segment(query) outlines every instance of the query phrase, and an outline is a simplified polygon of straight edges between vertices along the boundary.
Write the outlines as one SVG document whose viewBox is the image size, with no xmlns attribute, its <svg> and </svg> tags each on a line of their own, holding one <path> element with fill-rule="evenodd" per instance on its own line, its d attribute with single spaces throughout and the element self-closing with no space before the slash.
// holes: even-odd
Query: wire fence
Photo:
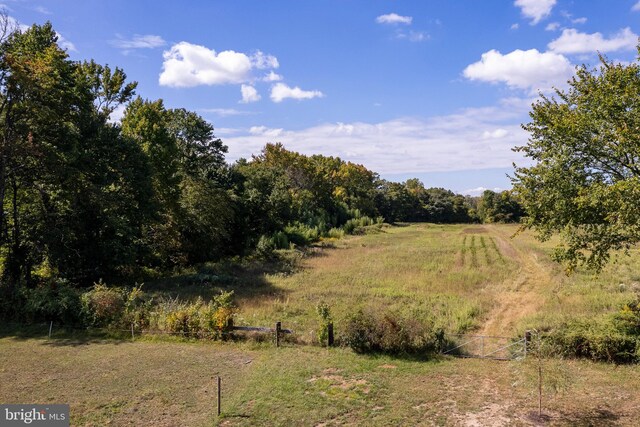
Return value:
<svg viewBox="0 0 640 427">
<path fill-rule="evenodd" d="M 511 360 L 525 358 L 532 335 L 528 332 L 521 339 L 515 339 L 512 337 L 464 334 L 451 334 L 447 335 L 448 344 L 442 353 L 459 357 L 488 359 L 497 360 Z"/>
<path fill-rule="evenodd" d="M 217 331 L 196 330 L 194 331 L 170 331 L 158 329 L 154 329 L 136 328 L 133 323 L 130 328 L 125 329 L 121 327 L 80 327 L 69 325 L 59 324 L 52 321 L 45 323 L 4 323 L 5 329 L 12 330 L 18 329 L 28 333 L 30 335 L 45 336 L 50 339 L 61 334 L 66 335 L 77 332 L 91 336 L 91 335 L 98 334 L 108 335 L 113 338 L 122 338 L 122 336 L 133 338 L 149 335 L 172 336 L 187 338 L 206 340 L 215 340 L 227 338 L 231 332 L 253 332 L 274 334 L 274 339 L 279 346 L 280 337 L 284 334 L 294 334 L 294 331 L 281 328 L 281 322 L 276 322 L 274 328 L 254 326 L 239 326 L 231 325 L 223 330 Z"/>
<path fill-rule="evenodd" d="M 80 327 L 56 323 L 52 321 L 47 323 L 4 323 L 4 329 L 12 331 L 19 330 L 31 336 L 45 336 L 49 339 L 64 337 L 74 333 L 80 333 L 85 336 L 100 335 L 118 339 L 130 339 L 134 340 L 138 337 L 149 336 L 172 336 L 187 339 L 210 340 L 220 340 L 231 339 L 234 332 L 253 333 L 271 335 L 276 346 L 280 346 L 281 339 L 285 334 L 294 336 L 294 331 L 282 328 L 281 322 L 276 322 L 274 327 L 248 326 L 237 326 L 230 323 L 224 330 L 216 331 L 197 330 L 193 331 L 171 331 L 156 329 L 137 328 L 133 323 L 130 328 L 114 327 L 107 328 L 95 327 Z M 445 334 L 446 345 L 440 354 L 465 358 L 478 358 L 496 360 L 515 360 L 525 358 L 531 341 L 531 334 L 528 330 L 522 338 L 516 340 L 512 337 L 463 334 Z M 333 334 L 335 334 L 331 323 L 328 345 L 334 346 Z M 305 344 L 305 342 L 294 339 L 289 341 L 299 344 Z"/>
</svg>

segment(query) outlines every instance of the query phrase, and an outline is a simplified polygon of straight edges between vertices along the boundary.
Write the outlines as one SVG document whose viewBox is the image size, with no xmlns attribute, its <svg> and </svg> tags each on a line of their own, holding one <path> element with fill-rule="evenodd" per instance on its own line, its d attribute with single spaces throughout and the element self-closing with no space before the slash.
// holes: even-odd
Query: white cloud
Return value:
<svg viewBox="0 0 640 427">
<path fill-rule="evenodd" d="M 33 10 L 39 13 L 47 15 L 51 15 L 52 14 L 48 9 L 43 6 L 37 6 L 33 8 Z"/>
<path fill-rule="evenodd" d="M 525 51 L 516 50 L 504 55 L 495 49 L 482 54 L 481 60 L 466 67 L 462 74 L 468 79 L 494 83 L 506 83 L 509 87 L 529 90 L 533 92 L 540 90 L 546 90 L 564 85 L 574 72 L 574 67 L 567 58 L 556 52 L 546 52 L 542 53 L 535 49 Z"/>
<path fill-rule="evenodd" d="M 421 31 L 416 31 L 410 30 L 409 32 L 401 31 L 396 31 L 396 39 L 406 39 L 412 42 L 419 42 L 424 41 L 429 39 L 429 35 Z"/>
<path fill-rule="evenodd" d="M 251 56 L 230 50 L 219 52 L 206 47 L 185 42 L 181 42 L 172 46 L 170 50 L 163 52 L 163 69 L 159 77 L 159 82 L 161 86 L 182 87 L 191 87 L 203 85 L 239 84 L 251 81 L 251 70 L 258 69 L 278 68 L 278 59 L 271 55 L 266 55 L 259 51 Z"/>
<path fill-rule="evenodd" d="M 241 87 L 242 101 L 241 99 L 240 103 L 250 103 L 259 101 L 261 98 L 257 91 L 253 86 L 242 84 Z"/>
<path fill-rule="evenodd" d="M 482 137 L 484 139 L 497 139 L 502 138 L 508 135 L 508 131 L 504 129 L 500 128 L 492 131 L 487 130 L 483 132 Z"/>
<path fill-rule="evenodd" d="M 237 134 L 241 132 L 241 130 L 236 128 L 231 128 L 221 127 L 215 129 L 215 134 L 219 136 L 226 135 L 232 135 Z"/>
<path fill-rule="evenodd" d="M 519 24 L 517 23 L 515 23 L 511 25 L 510 29 L 513 30 L 517 30 L 519 28 Z"/>
<path fill-rule="evenodd" d="M 300 100 L 305 99 L 310 99 L 318 97 L 322 97 L 325 95 L 323 93 L 317 90 L 307 91 L 303 90 L 298 87 L 292 88 L 283 83 L 277 83 L 272 87 L 270 96 L 273 102 L 279 103 L 288 98 Z"/>
<path fill-rule="evenodd" d="M 198 110 L 204 113 L 212 113 L 217 115 L 221 117 L 235 116 L 250 115 L 256 113 L 251 112 L 233 109 L 227 108 L 205 108 Z"/>
<path fill-rule="evenodd" d="M 556 3 L 556 0 L 515 0 L 514 5 L 520 8 L 523 15 L 526 17 L 532 19 L 531 23 L 533 26 L 549 15 L 551 11 Z"/>
<path fill-rule="evenodd" d="M 586 23 L 588 19 L 585 17 L 579 17 L 581 18 L 572 19 L 571 22 L 575 24 L 582 24 Z"/>
<path fill-rule="evenodd" d="M 77 52 L 77 50 L 75 46 L 72 42 L 68 40 L 59 33 L 55 32 L 58 37 L 58 44 L 61 48 L 66 50 L 69 51 Z"/>
<path fill-rule="evenodd" d="M 108 120 L 109 122 L 114 123 L 120 123 L 124 115 L 127 105 L 125 104 L 120 104 L 112 111 Z"/>
<path fill-rule="evenodd" d="M 267 137 L 271 138 L 280 136 L 284 130 L 281 128 L 274 129 L 272 128 L 268 128 L 265 126 L 252 126 L 249 130 L 250 135 L 255 135 Z"/>
<path fill-rule="evenodd" d="M 631 11 L 640 11 L 640 1 L 639 1 L 633 6 L 632 7 Z"/>
<path fill-rule="evenodd" d="M 497 193 L 504 191 L 505 190 L 499 187 L 489 188 L 488 188 L 480 186 L 475 188 L 464 190 L 460 193 L 464 195 L 475 196 L 481 196 L 484 191 L 489 190 L 493 191 Z"/>
<path fill-rule="evenodd" d="M 266 75 L 264 76 L 262 80 L 266 82 L 272 82 L 281 81 L 283 78 L 283 76 L 278 74 L 273 71 L 271 71 Z"/>
<path fill-rule="evenodd" d="M 376 18 L 376 22 L 380 24 L 400 24 L 411 25 L 413 17 L 409 16 L 402 16 L 395 13 L 391 13 L 389 14 L 381 15 Z"/>
<path fill-rule="evenodd" d="M 276 57 L 272 55 L 265 55 L 262 51 L 258 51 L 252 55 L 251 60 L 254 67 L 258 69 L 276 69 L 279 67 L 279 63 Z"/>
<path fill-rule="evenodd" d="M 575 29 L 567 29 L 563 30 L 561 36 L 548 44 L 549 49 L 559 53 L 572 54 L 603 52 L 609 52 L 623 50 L 634 50 L 638 41 L 638 35 L 632 32 L 630 28 L 626 27 L 613 35 L 608 39 L 598 32 L 592 34 L 582 33 Z"/>
<path fill-rule="evenodd" d="M 109 42 L 112 46 L 122 49 L 134 49 L 155 48 L 164 46 L 166 43 L 162 37 L 158 35 L 140 35 L 136 34 L 130 39 L 125 39 L 118 35 L 116 39 Z"/>
<path fill-rule="evenodd" d="M 560 24 L 557 22 L 550 22 L 545 28 L 546 31 L 555 31 L 559 29 L 560 28 Z"/>
<path fill-rule="evenodd" d="M 234 135 L 224 139 L 229 148 L 228 159 L 232 161 L 242 157 L 247 158 L 259 152 L 267 142 L 282 142 L 288 149 L 307 154 L 321 154 L 335 156 L 364 165 L 370 169 L 383 174 L 483 169 L 488 168 L 510 168 L 513 161 L 525 165 L 520 153 L 512 152 L 511 147 L 526 144 L 528 135 L 520 126 L 521 122 L 527 120 L 531 99 L 512 98 L 503 100 L 497 106 L 468 109 L 450 115 L 423 119 L 403 118 L 375 123 L 354 122 L 348 123 L 326 123 L 300 130 L 291 130 L 261 126 L 253 126 L 242 135 Z M 483 132 L 494 133 L 501 128 L 506 134 L 500 138 L 482 139 Z"/>
</svg>

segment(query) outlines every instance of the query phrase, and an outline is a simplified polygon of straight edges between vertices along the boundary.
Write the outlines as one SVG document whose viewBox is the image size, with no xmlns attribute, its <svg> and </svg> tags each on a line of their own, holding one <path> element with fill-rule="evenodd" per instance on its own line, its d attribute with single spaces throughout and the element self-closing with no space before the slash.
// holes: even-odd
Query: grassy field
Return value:
<svg viewBox="0 0 640 427">
<path fill-rule="evenodd" d="M 384 356 L 359 356 L 347 349 L 288 344 L 277 350 L 269 343 L 205 343 L 141 338 L 134 342 L 57 336 L 51 339 L 18 336 L 9 329 L 0 337 L 0 402 L 71 403 L 73 425 L 147 425 L 162 426 L 203 425 L 462 425 L 635 425 L 640 416 L 640 377 L 637 366 L 619 366 L 581 361 L 550 362 L 549 371 L 560 370 L 566 383 L 562 393 L 544 398 L 545 419 L 534 418 L 537 401 L 529 380 L 533 374 L 531 362 L 440 358 L 424 361 Z M 319 321 L 315 308 L 321 301 L 330 305 L 338 331 L 348 315 L 362 306 L 420 316 L 435 316 L 447 331 L 519 336 L 526 328 L 552 325 L 572 317 L 591 316 L 616 310 L 640 288 L 640 256 L 636 251 L 596 277 L 583 271 L 568 277 L 549 258 L 550 244 L 541 244 L 527 234 L 511 239 L 516 227 L 499 225 L 477 226 L 423 225 L 388 227 L 377 233 L 325 243 L 300 259 L 294 268 L 273 269 L 265 273 L 252 265 L 228 272 L 236 277 L 228 284 L 204 283 L 197 286 L 182 278 L 150 284 L 149 290 L 158 294 L 210 295 L 222 288 L 236 288 L 239 307 L 237 324 L 270 325 L 279 320 L 295 331 L 299 341 L 314 342 Z M 215 375 L 223 377 L 223 417 L 215 417 Z"/>
</svg>

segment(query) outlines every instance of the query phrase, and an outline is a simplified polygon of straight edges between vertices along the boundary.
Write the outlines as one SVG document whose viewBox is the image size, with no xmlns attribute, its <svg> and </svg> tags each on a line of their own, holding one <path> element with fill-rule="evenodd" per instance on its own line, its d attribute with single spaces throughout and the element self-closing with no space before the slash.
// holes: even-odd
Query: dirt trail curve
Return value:
<svg viewBox="0 0 640 427">
<path fill-rule="evenodd" d="M 553 283 L 550 270 L 541 264 L 536 253 L 528 253 L 518 248 L 512 243 L 509 235 L 491 225 L 485 225 L 486 229 L 495 239 L 498 247 L 504 257 L 511 258 L 521 266 L 514 272 L 513 276 L 501 283 L 496 284 L 493 288 L 494 307 L 488 312 L 486 322 L 479 331 L 480 335 L 513 336 L 517 322 L 522 318 L 536 312 L 544 303 L 544 298 L 541 289 L 549 286 Z"/>
</svg>

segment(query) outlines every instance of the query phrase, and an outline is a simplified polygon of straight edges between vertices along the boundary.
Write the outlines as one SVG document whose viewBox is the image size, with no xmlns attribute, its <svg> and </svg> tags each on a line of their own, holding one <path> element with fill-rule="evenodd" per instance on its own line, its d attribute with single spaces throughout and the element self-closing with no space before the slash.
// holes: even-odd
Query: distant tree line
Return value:
<svg viewBox="0 0 640 427">
<path fill-rule="evenodd" d="M 1 296 L 8 305 L 21 287 L 32 288 L 53 278 L 82 286 L 99 281 L 131 282 L 151 269 L 160 271 L 236 255 L 306 243 L 324 237 L 353 232 L 378 222 L 423 221 L 446 223 L 517 220 L 523 212 L 509 193 L 486 193 L 477 200 L 438 188 L 427 188 L 415 178 L 402 183 L 387 182 L 365 167 L 333 157 L 303 155 L 286 150 L 281 144 L 268 144 L 258 156 L 229 165 L 225 161 L 226 146 L 214 134 L 212 125 L 197 114 L 186 110 L 166 108 L 161 100 L 151 101 L 135 96 L 136 83 L 128 82 L 123 70 L 86 61 L 71 61 L 57 42 L 57 34 L 49 23 L 22 31 L 8 28 L 9 19 L 4 19 L 5 29 L 0 45 L 0 201 L 0 246 Z M 121 123 L 110 122 L 111 114 L 120 105 L 127 105 Z"/>
</svg>

